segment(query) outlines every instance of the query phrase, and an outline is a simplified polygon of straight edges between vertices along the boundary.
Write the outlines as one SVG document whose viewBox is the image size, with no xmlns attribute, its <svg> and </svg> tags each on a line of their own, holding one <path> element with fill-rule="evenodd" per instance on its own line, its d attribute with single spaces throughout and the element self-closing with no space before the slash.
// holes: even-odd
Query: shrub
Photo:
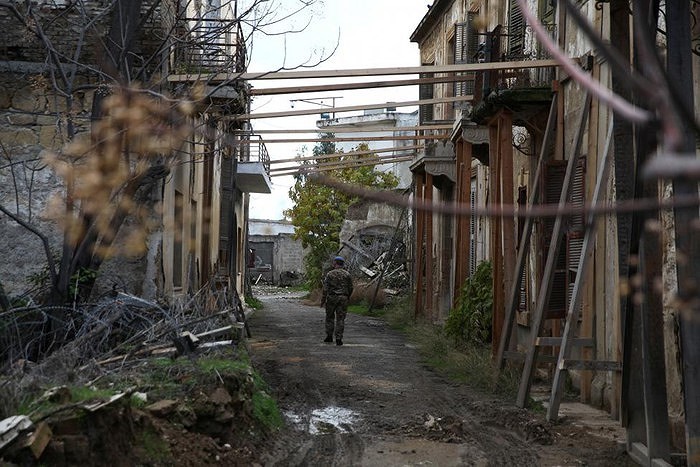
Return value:
<svg viewBox="0 0 700 467">
<path fill-rule="evenodd" d="M 493 301 L 492 278 L 492 270 L 490 262 L 486 261 L 478 265 L 474 274 L 467 279 L 462 287 L 460 294 L 455 306 L 451 311 L 445 325 L 445 333 L 454 339 L 457 347 L 463 348 L 469 345 L 476 345 L 488 343 L 491 338 L 492 308 Z"/>
</svg>

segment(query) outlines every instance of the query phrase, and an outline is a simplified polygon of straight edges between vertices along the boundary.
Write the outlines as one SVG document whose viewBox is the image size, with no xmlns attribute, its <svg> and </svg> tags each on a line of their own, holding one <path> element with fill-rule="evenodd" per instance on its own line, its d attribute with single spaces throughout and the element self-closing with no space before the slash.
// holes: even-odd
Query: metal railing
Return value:
<svg viewBox="0 0 700 467">
<path fill-rule="evenodd" d="M 173 57 L 172 70 L 177 73 L 243 72 L 245 70 L 246 52 L 244 37 L 240 22 L 234 19 L 187 18 L 180 18 L 176 42 L 172 49 Z"/>
<path fill-rule="evenodd" d="M 475 58 L 477 62 L 533 61 L 551 58 L 548 52 L 537 40 L 531 27 L 527 26 L 509 29 L 502 26 L 498 26 L 491 31 L 484 34 L 485 40 L 480 45 Z M 555 76 L 555 71 L 554 67 L 540 68 L 507 69 L 503 70 L 478 72 L 476 77 L 475 96 L 476 101 L 481 100 L 492 92 L 511 89 L 522 89 L 546 87 L 550 86 Z M 557 29 L 555 24 L 544 24 L 546 29 L 554 38 Z"/>
<path fill-rule="evenodd" d="M 249 133 L 239 133 L 238 135 L 240 138 L 239 144 L 238 159 L 239 162 L 261 162 L 265 171 L 269 176 L 270 172 L 270 157 L 265 144 L 262 140 L 261 135 Z"/>
</svg>

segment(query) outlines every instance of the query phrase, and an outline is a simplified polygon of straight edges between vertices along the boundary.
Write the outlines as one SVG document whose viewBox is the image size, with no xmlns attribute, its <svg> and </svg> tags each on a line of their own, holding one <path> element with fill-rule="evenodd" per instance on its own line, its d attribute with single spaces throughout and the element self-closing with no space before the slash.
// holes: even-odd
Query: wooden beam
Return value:
<svg viewBox="0 0 700 467">
<path fill-rule="evenodd" d="M 379 161 L 394 159 L 398 157 L 404 158 L 405 157 L 414 157 L 416 153 L 412 152 L 410 153 L 406 153 L 390 155 L 381 157 L 371 158 L 351 159 L 330 161 L 328 162 L 313 164 L 302 164 L 298 163 L 294 165 L 286 167 L 277 167 L 270 169 L 270 173 L 294 169 L 303 168 L 310 169 L 331 166 L 357 166 L 361 164 L 367 164 L 371 165 L 372 161 L 379 163 Z"/>
<path fill-rule="evenodd" d="M 244 139 L 239 141 L 242 142 L 253 141 L 256 143 L 272 144 L 281 143 L 325 142 L 352 142 L 375 141 L 400 141 L 423 140 L 440 140 L 447 139 L 451 136 L 445 133 L 438 135 L 421 135 L 399 136 L 365 136 L 351 137 L 317 138 L 288 138 L 272 139 L 250 140 Z"/>
<path fill-rule="evenodd" d="M 426 210 L 420 210 L 414 209 L 413 213 L 416 219 L 415 223 L 416 235 L 415 233 L 414 262 L 414 278 L 413 282 L 416 287 L 415 291 L 414 318 L 419 316 L 420 313 L 425 313 L 423 286 L 424 287 L 423 271 L 425 263 L 424 260 L 424 242 Z M 426 174 L 417 172 L 414 193 L 415 198 L 419 203 L 425 200 L 425 180 Z"/>
<path fill-rule="evenodd" d="M 433 287 L 434 283 L 433 264 L 433 234 L 434 212 L 428 212 L 425 219 L 426 230 L 425 253 L 426 257 L 425 264 L 426 288 L 425 293 L 425 305 L 426 315 L 431 323 L 433 322 Z M 424 198 L 427 205 L 431 205 L 433 201 L 433 177 L 431 173 L 426 173 L 425 178 L 425 194 Z"/>
<path fill-rule="evenodd" d="M 377 161 L 376 160 L 359 163 L 350 163 L 342 165 L 324 166 L 326 165 L 320 167 L 314 166 L 291 168 L 289 171 L 272 173 L 268 176 L 273 177 L 293 175 L 304 172 L 305 173 L 309 173 L 322 172 L 334 170 L 355 168 L 367 166 L 383 165 L 387 164 L 411 161 L 414 157 L 414 155 L 407 156 L 387 158 Z"/>
<path fill-rule="evenodd" d="M 331 133 L 335 134 L 354 133 L 393 132 L 408 132 L 424 130 L 452 130 L 453 124 L 437 124 L 435 125 L 425 125 L 398 127 L 396 126 L 370 126 L 366 127 L 352 126 L 330 125 L 313 129 L 256 129 L 252 131 L 253 134 L 320 134 Z M 240 132 L 233 132 L 237 134 L 243 133 L 247 134 L 252 133 L 249 131 L 242 131 Z"/>
<path fill-rule="evenodd" d="M 293 162 L 297 162 L 315 160 L 320 160 L 332 158 L 352 156 L 366 155 L 378 153 L 398 151 L 401 150 L 411 150 L 424 148 L 424 145 L 410 145 L 406 146 L 395 146 L 390 148 L 386 148 L 363 151 L 355 151 L 344 153 L 339 153 L 327 154 L 316 156 L 299 157 L 274 160 L 269 161 L 269 164 L 273 164 Z"/>
<path fill-rule="evenodd" d="M 167 79 L 170 82 L 197 82 L 202 81 L 210 83 L 223 83 L 238 80 L 248 81 L 257 80 L 292 79 L 358 77 L 373 76 L 409 75 L 436 73 L 461 73 L 483 71 L 490 71 L 510 69 L 558 67 L 558 62 L 552 59 L 542 60 L 512 61 L 506 62 L 494 62 L 433 66 L 394 67 L 386 68 L 343 69 L 335 70 L 305 70 L 266 72 L 229 73 L 209 74 L 193 74 L 169 75 Z"/>
<path fill-rule="evenodd" d="M 501 170 L 501 187 L 502 193 L 500 201 L 502 205 L 511 205 L 516 203 L 514 192 L 513 129 L 513 114 L 509 111 L 502 111 L 499 120 L 499 163 Z M 498 314 L 494 314 L 495 325 L 504 332 L 515 332 L 511 329 L 503 329 L 506 301 L 506 293 L 511 290 L 514 279 L 514 273 L 516 254 L 515 220 L 513 216 L 504 216 L 501 220 L 503 247 L 503 268 L 502 275 L 503 279 L 502 286 L 499 292 L 501 303 Z M 499 341 L 494 339 L 492 348 L 494 356 L 498 350 L 497 345 Z"/>
<path fill-rule="evenodd" d="M 448 76 L 398 80 L 387 80 L 381 81 L 329 84 L 301 86 L 275 87 L 273 88 L 253 88 L 249 93 L 254 96 L 292 94 L 322 92 L 352 90 L 407 86 L 427 84 L 449 83 L 463 81 L 467 78 L 463 75 L 457 74 L 451 74 Z"/>
<path fill-rule="evenodd" d="M 379 104 L 370 104 L 329 108 L 321 110 L 315 109 L 294 110 L 252 114 L 245 114 L 226 116 L 220 120 L 231 120 L 235 121 L 285 117 L 312 115 L 323 113 L 335 113 L 377 109 L 381 109 L 388 106 L 397 107 L 403 107 L 433 104 L 459 102 L 469 101 L 473 100 L 473 96 L 469 95 L 467 96 L 458 96 L 446 98 L 439 98 L 409 101 L 391 102 L 386 102 Z"/>
</svg>

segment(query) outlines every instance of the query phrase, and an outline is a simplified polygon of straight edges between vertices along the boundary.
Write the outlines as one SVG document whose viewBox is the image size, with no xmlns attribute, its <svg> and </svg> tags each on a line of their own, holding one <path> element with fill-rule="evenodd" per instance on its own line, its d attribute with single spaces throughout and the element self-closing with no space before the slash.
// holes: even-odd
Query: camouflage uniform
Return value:
<svg viewBox="0 0 700 467">
<path fill-rule="evenodd" d="M 344 329 L 344 323 L 347 311 L 348 300 L 353 290 L 353 285 L 351 276 L 349 272 L 342 268 L 335 268 L 328 272 L 325 277 L 323 287 L 323 295 L 322 302 L 325 302 L 326 316 L 325 324 L 326 334 L 328 337 L 333 336 L 335 331 L 335 337 L 337 341 L 342 341 Z"/>
</svg>

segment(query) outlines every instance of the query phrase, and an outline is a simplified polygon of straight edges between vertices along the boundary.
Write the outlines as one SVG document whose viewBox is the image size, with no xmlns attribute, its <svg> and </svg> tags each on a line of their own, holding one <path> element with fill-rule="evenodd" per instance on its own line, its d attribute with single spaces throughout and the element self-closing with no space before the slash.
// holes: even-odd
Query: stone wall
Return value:
<svg viewBox="0 0 700 467">
<path fill-rule="evenodd" d="M 114 3 L 106 0 L 90 0 L 83 2 L 68 2 L 64 0 L 39 0 L 32 3 L 32 14 L 30 19 L 24 6 L 18 4 L 17 11 L 24 18 L 21 20 L 4 8 L 0 10 L 0 28 L 3 32 L 3 42 L 0 46 L 0 60 L 36 63 L 44 63 L 48 57 L 46 43 L 50 44 L 62 58 L 63 64 L 76 59 L 76 51 L 81 50 L 77 61 L 83 64 L 99 65 L 105 36 L 109 30 L 111 19 L 109 12 Z M 161 6 L 150 12 L 153 2 L 145 0 L 142 6 L 141 20 L 145 22 L 139 29 L 141 37 L 136 46 L 137 54 L 145 58 L 150 57 L 162 47 L 164 34 L 160 12 Z M 37 34 L 30 32 L 22 24 L 23 20 L 34 30 L 34 23 L 39 24 L 45 40 L 40 40 Z M 160 65 L 161 60 L 151 60 L 153 71 Z M 136 60 L 135 66 L 146 61 Z"/>
<path fill-rule="evenodd" d="M 66 101 L 52 90 L 44 75 L 18 68 L 12 71 L 5 69 L 0 75 L 0 176 L 0 205 L 34 225 L 50 239 L 52 249 L 59 253 L 62 237 L 54 220 L 60 213 L 60 208 L 51 200 L 59 200 L 63 192 L 63 184 L 60 178 L 44 165 L 42 158 L 47 151 L 57 151 L 67 142 L 66 125 Z M 0 215 L 0 256 L 3 260 L 0 276 L 9 294 L 20 294 L 28 288 L 27 277 L 45 269 L 46 261 L 40 239 L 4 215 Z M 71 112 L 77 132 L 85 132 L 89 127 L 89 112 L 92 104 L 90 93 L 79 93 L 74 100 Z"/>
</svg>

